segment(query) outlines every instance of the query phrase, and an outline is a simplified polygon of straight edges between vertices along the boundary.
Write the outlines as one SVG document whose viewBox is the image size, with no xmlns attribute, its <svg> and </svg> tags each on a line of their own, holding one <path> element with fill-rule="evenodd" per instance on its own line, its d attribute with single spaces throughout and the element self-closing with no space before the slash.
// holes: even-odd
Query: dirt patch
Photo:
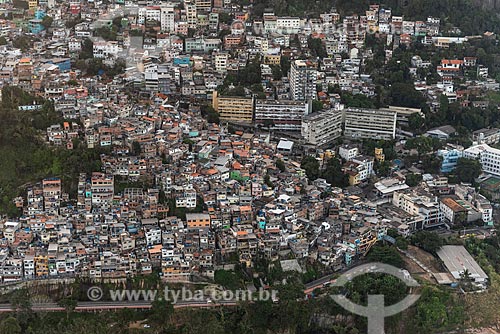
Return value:
<svg viewBox="0 0 500 334">
<path fill-rule="evenodd" d="M 403 255 L 402 256 L 405 263 L 405 267 L 411 275 L 415 278 L 419 278 L 428 282 L 435 284 L 436 282 L 434 278 L 429 274 L 426 272 L 412 260 L 407 257 Z"/>
<path fill-rule="evenodd" d="M 129 329 L 142 329 L 144 325 L 143 325 L 145 321 L 146 320 L 141 320 L 143 321 L 136 321 L 129 324 Z"/>
<path fill-rule="evenodd" d="M 430 270 L 430 271 L 435 272 L 441 272 L 446 271 L 440 264 L 436 258 L 431 254 L 415 246 L 409 245 L 408 248 L 407 252 L 411 255 L 413 256 Z M 421 272 L 422 271 L 424 270 L 420 268 Z"/>
</svg>

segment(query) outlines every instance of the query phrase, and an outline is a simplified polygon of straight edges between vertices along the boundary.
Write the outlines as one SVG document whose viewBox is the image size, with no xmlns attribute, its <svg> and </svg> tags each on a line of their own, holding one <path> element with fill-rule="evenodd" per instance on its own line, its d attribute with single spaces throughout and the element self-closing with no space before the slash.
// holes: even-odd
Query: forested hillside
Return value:
<svg viewBox="0 0 500 334">
<path fill-rule="evenodd" d="M 254 16 L 261 16 L 266 9 L 273 10 L 276 15 L 307 16 L 313 17 L 331 9 L 336 7 L 340 14 L 345 15 L 356 13 L 360 14 L 367 10 L 370 4 L 377 3 L 386 8 L 391 8 L 394 15 L 404 15 L 406 19 L 422 20 L 426 20 L 428 16 L 438 17 L 442 20 L 443 27 L 450 26 L 455 26 L 461 29 L 464 34 L 479 34 L 488 31 L 500 31 L 500 19 L 498 15 L 493 15 L 492 12 L 485 9 L 470 0 L 409 0 L 405 1 L 397 0 L 388 0 L 381 2 L 370 0 L 358 0 L 354 1 L 350 0 L 307 1 L 299 0 L 237 0 L 241 4 L 253 4 L 252 12 Z"/>
<path fill-rule="evenodd" d="M 15 87 L 6 87 L 2 89 L 2 100 L 0 106 L 0 205 L 0 214 L 15 215 L 19 213 L 12 202 L 12 198 L 20 194 L 28 183 L 36 182 L 46 177 L 53 176 L 62 177 L 65 190 L 71 192 L 76 188 L 79 172 L 91 172 L 100 168 L 99 159 L 99 150 L 88 150 L 76 141 L 74 150 L 57 149 L 48 146 L 45 142 L 45 129 L 52 124 L 60 123 L 64 120 L 54 111 L 52 103 L 32 96 Z M 19 111 L 17 106 L 22 105 L 33 104 L 33 102 L 43 104 L 43 108 L 39 111 Z"/>
</svg>

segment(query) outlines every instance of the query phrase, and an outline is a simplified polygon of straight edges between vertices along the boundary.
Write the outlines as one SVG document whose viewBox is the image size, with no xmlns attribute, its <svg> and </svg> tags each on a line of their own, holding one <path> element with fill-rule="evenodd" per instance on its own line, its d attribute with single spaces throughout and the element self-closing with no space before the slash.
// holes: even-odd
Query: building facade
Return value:
<svg viewBox="0 0 500 334">
<path fill-rule="evenodd" d="M 307 143 L 320 146 L 323 145 L 330 144 L 342 135 L 342 112 L 334 109 L 325 112 L 317 113 L 305 116 L 302 122 L 301 132 L 302 136 L 306 141 Z"/>
<path fill-rule="evenodd" d="M 454 149 L 445 149 L 441 150 L 438 150 L 437 155 L 442 158 L 442 161 L 440 171 L 443 173 L 448 173 L 452 172 L 455 168 L 457 164 L 459 158 L 463 157 L 463 152 L 462 150 Z"/>
<path fill-rule="evenodd" d="M 317 75 L 317 71 L 314 63 L 309 61 L 301 60 L 295 60 L 291 66 L 289 79 L 290 81 L 290 95 L 293 100 L 301 100 L 316 99 L 317 95 L 316 87 Z"/>
<path fill-rule="evenodd" d="M 349 108 L 344 110 L 344 119 L 345 125 L 344 132 L 344 136 L 350 138 L 359 138 L 391 140 L 395 138 L 396 130 L 397 113 L 393 111 L 372 109 Z"/>
<path fill-rule="evenodd" d="M 254 98 L 234 97 L 219 97 L 217 91 L 213 92 L 212 104 L 213 108 L 218 112 L 222 121 L 232 122 L 239 123 L 252 123 L 253 119 L 254 105 Z"/>
<path fill-rule="evenodd" d="M 279 100 L 257 100 L 255 104 L 255 124 L 258 126 L 263 126 L 278 130 L 289 131 L 301 131 L 302 119 L 311 111 L 311 104 L 307 102 Z"/>
<path fill-rule="evenodd" d="M 464 157 L 466 158 L 479 160 L 482 166 L 483 172 L 494 175 L 500 176 L 500 150 L 492 147 L 486 144 L 472 146 L 464 150 Z"/>
</svg>

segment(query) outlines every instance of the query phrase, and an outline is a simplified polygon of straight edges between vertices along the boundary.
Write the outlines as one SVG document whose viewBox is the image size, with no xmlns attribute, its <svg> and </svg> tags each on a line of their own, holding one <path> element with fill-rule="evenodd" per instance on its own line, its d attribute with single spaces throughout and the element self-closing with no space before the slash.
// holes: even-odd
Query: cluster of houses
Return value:
<svg viewBox="0 0 500 334">
<path fill-rule="evenodd" d="M 199 277 L 212 278 L 217 267 L 229 263 L 240 263 L 252 268 L 257 255 L 273 261 L 293 253 L 294 258 L 316 260 L 335 271 L 349 266 L 366 254 L 374 243 L 385 238 L 389 229 L 394 229 L 404 237 L 416 231 L 440 226 L 445 228 L 476 222 L 492 223 L 492 207 L 487 199 L 470 187 L 448 184 L 447 177 L 425 174 L 422 182 L 416 187 L 407 186 L 405 171 L 400 171 L 375 183 L 372 191 L 357 182 L 345 189 L 333 187 L 324 179 L 308 180 L 293 149 L 286 140 L 273 141 L 268 134 L 230 133 L 225 127 L 207 126 L 201 121 L 196 129 L 187 121 L 191 114 L 175 110 L 179 116 L 176 124 L 165 122 L 165 126 L 178 130 L 158 129 L 150 139 L 127 145 L 126 135 L 121 142 L 111 138 L 112 153 L 101 155 L 102 170 L 79 176 L 76 198 L 69 196 L 60 178 L 48 178 L 28 188 L 26 197 L 16 198 L 16 203 L 23 213 L 20 218 L 0 220 L 0 279 L 4 282 L 38 278 L 76 276 L 94 279 L 111 279 L 156 272 L 166 281 L 184 282 Z M 314 156 L 323 163 L 336 155 L 344 160 L 343 171 L 349 174 L 356 167 L 363 180 L 373 178 L 373 159 L 383 159 L 383 150 L 377 149 L 373 156 L 362 156 L 356 146 L 343 145 L 336 151 L 318 149 Z M 282 161 L 285 168 L 277 168 L 277 158 Z M 134 186 L 138 180 L 145 182 L 145 187 Z"/>
<path fill-rule="evenodd" d="M 94 279 L 117 278 L 156 272 L 166 281 L 188 281 L 200 277 L 212 278 L 217 267 L 226 263 L 240 263 L 252 268 L 258 255 L 272 261 L 292 255 L 299 259 L 311 259 L 335 270 L 352 265 L 378 241 L 386 238 L 388 229 L 395 229 L 403 237 L 421 229 L 479 222 L 492 225 L 492 208 L 488 200 L 468 186 L 448 184 L 447 177 L 425 174 L 417 187 L 408 187 L 404 170 L 365 186 L 374 179 L 374 164 L 385 160 L 382 148 L 363 155 L 359 146 L 343 145 L 334 150 L 325 149 L 341 137 L 350 141 L 363 139 L 394 140 L 413 114 L 423 115 L 420 109 L 392 107 L 377 109 L 344 107 L 338 94 L 327 90 L 333 85 L 353 94 L 376 95 L 370 75 L 362 73 L 362 64 L 374 54 L 364 46 L 367 33 L 385 37 L 387 42 L 387 61 L 392 57 L 392 49 L 420 38 L 424 44 L 446 47 L 467 39 L 440 36 L 440 20 L 430 17 L 425 21 L 410 21 L 374 4 L 364 14 L 342 17 L 334 10 L 317 18 L 279 17 L 268 11 L 260 18 L 251 18 L 251 7 L 239 6 L 227 0 L 199 0 L 157 4 L 118 0 L 112 4 L 97 1 L 60 3 L 50 0 L 30 0 L 25 11 L 6 1 L 0 5 L 0 12 L 12 13 L 12 19 L 0 20 L 0 34 L 7 42 L 0 47 L 0 83 L 15 86 L 50 101 L 65 122 L 46 128 L 46 143 L 72 150 L 76 143 L 88 149 L 109 148 L 100 156 L 102 169 L 79 176 L 76 194 L 69 194 L 60 178 L 48 178 L 30 186 L 25 196 L 14 199 L 22 217 L 0 219 L 0 282 L 52 277 L 77 276 Z M 417 82 L 415 87 L 430 96 L 465 97 L 472 89 L 497 90 L 499 85 L 490 81 L 487 69 L 471 57 L 458 60 L 443 60 L 436 70 L 443 82 L 433 85 Z M 489 128 L 477 134 L 477 144 L 465 150 L 441 151 L 443 173 L 452 171 L 461 156 L 480 159 L 486 173 L 500 175 L 500 153 L 490 146 L 500 139 L 498 131 Z M 299 161 L 304 147 L 322 165 L 334 156 L 343 159 L 342 173 L 348 174 L 349 188 L 335 188 L 324 179 L 309 180 Z M 260 65 L 259 95 L 245 87 L 243 96 L 222 95 L 217 90 L 228 76 L 234 76 L 256 59 Z M 86 75 L 85 65 L 94 57 L 110 68 L 117 65 L 120 57 L 127 59 L 124 72 L 110 79 L 102 68 L 96 76 Z M 477 75 L 465 91 L 457 90 L 454 80 L 470 71 Z M 326 51 L 325 57 L 314 57 L 309 45 L 310 38 L 318 38 Z M 28 30 L 35 39 L 29 48 L 15 47 L 17 38 Z M 210 123 L 202 117 L 210 105 L 219 114 L 221 125 Z M 411 72 L 431 64 L 415 55 Z M 117 36 L 108 41 L 97 36 L 105 26 Z M 19 112 L 36 112 L 42 105 L 19 105 Z M 429 136 L 450 136 L 446 128 L 430 131 Z M 314 113 L 311 100 L 321 101 L 324 110 Z M 288 76 L 282 74 L 285 59 L 291 64 Z M 486 184 L 494 193 L 496 181 L 489 178 Z M 291 136 L 292 140 L 280 139 L 282 133 Z M 80 59 L 85 52 L 89 58 Z"/>
</svg>

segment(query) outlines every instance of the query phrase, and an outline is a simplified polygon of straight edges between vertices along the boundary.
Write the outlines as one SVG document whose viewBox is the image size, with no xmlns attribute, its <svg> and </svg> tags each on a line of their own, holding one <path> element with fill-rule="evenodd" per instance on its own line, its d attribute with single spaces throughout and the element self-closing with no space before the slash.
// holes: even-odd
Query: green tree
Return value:
<svg viewBox="0 0 500 334">
<path fill-rule="evenodd" d="M 201 111 L 202 116 L 206 118 L 208 123 L 214 123 L 219 124 L 220 122 L 220 118 L 218 113 L 212 106 L 208 105 L 202 105 L 200 109 Z"/>
<path fill-rule="evenodd" d="M 241 286 L 241 278 L 237 275 L 235 271 L 221 270 L 216 270 L 214 275 L 214 279 L 215 283 L 220 285 L 230 290 L 236 290 L 240 288 Z"/>
<path fill-rule="evenodd" d="M 174 311 L 173 304 L 161 297 L 161 299 L 156 299 L 156 300 L 152 302 L 151 307 L 148 313 L 149 313 L 148 319 L 151 323 L 153 325 L 162 333 L 169 325 L 170 319 Z"/>
<path fill-rule="evenodd" d="M 279 159 L 277 159 L 276 162 L 276 166 L 280 171 L 281 172 L 285 172 L 286 170 L 286 166 L 283 160 Z"/>
<path fill-rule="evenodd" d="M 332 158 L 328 160 L 325 169 L 321 174 L 322 179 L 323 178 L 334 187 L 345 187 L 349 185 L 349 180 L 347 174 L 342 172 L 342 164 L 340 159 L 336 158 Z"/>
<path fill-rule="evenodd" d="M 405 83 L 395 83 L 390 87 L 389 94 L 391 100 L 391 104 L 398 106 L 416 108 L 420 108 L 424 106 L 426 102 L 426 100 L 420 92 L 415 89 L 413 84 Z"/>
<path fill-rule="evenodd" d="M 270 65 L 272 72 L 274 81 L 275 80 L 280 80 L 283 76 L 282 68 L 278 65 Z"/>
<path fill-rule="evenodd" d="M 30 298 L 30 295 L 28 290 L 23 288 L 24 289 L 19 289 L 14 291 L 10 299 L 10 303 L 11 303 L 13 309 L 23 312 L 31 312 L 31 308 L 32 306 Z"/>
<path fill-rule="evenodd" d="M 70 314 L 74 311 L 77 305 L 77 301 L 75 299 L 66 297 L 66 298 L 61 299 L 58 303 L 59 306 L 64 307 L 66 312 L 66 317 L 68 321 L 69 319 Z"/>
<path fill-rule="evenodd" d="M 442 332 L 450 326 L 455 326 L 455 328 L 464 328 L 464 311 L 457 299 L 448 292 L 439 289 L 433 286 L 425 286 L 422 290 L 420 298 L 416 306 L 416 314 L 411 320 L 416 326 L 416 332 L 423 333 L 435 333 Z"/>
<path fill-rule="evenodd" d="M 313 101 L 312 99 L 312 111 L 315 112 L 321 111 L 323 108 L 324 107 L 322 102 L 318 100 L 314 99 Z"/>
<path fill-rule="evenodd" d="M 141 153 L 141 146 L 139 142 L 135 141 L 133 141 L 132 144 L 132 153 L 135 155 L 140 155 Z"/>
<path fill-rule="evenodd" d="M 405 283 L 398 278 L 387 274 L 365 274 L 357 277 L 345 285 L 349 299 L 358 304 L 366 305 L 367 301 L 368 295 L 381 294 L 385 296 L 385 305 L 391 305 L 402 300 L 407 295 L 407 288 Z"/>
<path fill-rule="evenodd" d="M 89 38 L 85 38 L 82 43 L 82 48 L 79 54 L 79 59 L 86 59 L 93 58 L 93 43 L 91 39 Z"/>
<path fill-rule="evenodd" d="M 426 251 L 434 254 L 440 249 L 443 244 L 443 241 L 438 234 L 428 231 L 417 231 L 410 239 L 411 243 L 416 246 L 421 248 Z"/>
<path fill-rule="evenodd" d="M 9 316 L 0 322 L 0 333 L 5 334 L 20 334 L 21 332 L 21 327 L 18 322 L 16 318 Z"/>
<path fill-rule="evenodd" d="M 301 168 L 304 169 L 307 176 L 311 181 L 313 181 L 319 177 L 320 173 L 320 167 L 319 163 L 316 158 L 315 158 L 311 156 L 307 156 L 302 159 L 301 164 Z"/>
<path fill-rule="evenodd" d="M 268 174 L 267 173 L 264 177 L 264 183 L 270 188 L 274 188 L 274 184 L 273 183 L 270 179 L 270 175 Z"/>
<path fill-rule="evenodd" d="M 407 175 L 406 174 L 406 179 L 405 181 L 408 186 L 413 187 L 417 186 L 422 180 L 422 176 L 421 174 L 417 174 L 411 173 Z"/>
<path fill-rule="evenodd" d="M 464 158 L 458 158 L 457 165 L 455 171 L 458 179 L 462 182 L 470 183 L 474 183 L 481 173 L 481 163 L 476 160 Z"/>
<path fill-rule="evenodd" d="M 411 138 L 406 141 L 405 148 L 408 149 L 416 149 L 419 155 L 423 155 L 437 150 L 442 147 L 442 143 L 436 138 L 429 137 L 423 136 L 418 136 L 420 137 Z"/>
<path fill-rule="evenodd" d="M 43 18 L 41 23 L 45 30 L 46 30 L 51 27 L 51 26 L 53 22 L 53 18 L 47 15 L 44 17 Z"/>
<path fill-rule="evenodd" d="M 419 133 L 423 132 L 423 128 L 425 124 L 425 120 L 419 113 L 415 113 L 411 115 L 410 115 L 408 119 L 408 122 L 410 131 L 414 132 Z"/>
<path fill-rule="evenodd" d="M 374 262 L 380 262 L 392 265 L 400 268 L 404 266 L 404 262 L 401 256 L 397 250 L 393 247 L 386 245 L 379 245 L 377 244 L 372 247 L 369 252 L 367 256 L 367 260 Z"/>
<path fill-rule="evenodd" d="M 315 57 L 324 58 L 328 56 L 326 50 L 325 46 L 323 45 L 322 40 L 318 38 L 314 38 L 310 36 L 308 39 L 308 46 L 311 51 L 312 56 Z"/>
</svg>

